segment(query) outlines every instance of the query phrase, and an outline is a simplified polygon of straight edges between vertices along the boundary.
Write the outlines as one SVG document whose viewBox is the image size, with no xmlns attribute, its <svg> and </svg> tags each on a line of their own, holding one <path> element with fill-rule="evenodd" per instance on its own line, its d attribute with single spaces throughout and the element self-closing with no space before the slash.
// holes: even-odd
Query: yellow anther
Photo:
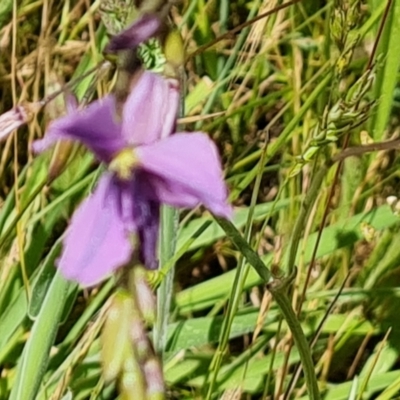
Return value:
<svg viewBox="0 0 400 400">
<path fill-rule="evenodd" d="M 109 165 L 109 170 L 115 173 L 120 179 L 124 180 L 128 180 L 132 177 L 132 173 L 134 169 L 138 164 L 138 160 L 133 149 L 131 148 L 126 148 L 119 152 L 114 158 Z"/>
</svg>

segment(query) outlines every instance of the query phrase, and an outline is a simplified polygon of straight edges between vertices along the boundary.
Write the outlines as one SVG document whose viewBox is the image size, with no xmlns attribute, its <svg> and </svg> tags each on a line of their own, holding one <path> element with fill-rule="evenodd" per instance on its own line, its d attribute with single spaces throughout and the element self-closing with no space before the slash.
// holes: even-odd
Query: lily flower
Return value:
<svg viewBox="0 0 400 400">
<path fill-rule="evenodd" d="M 34 151 L 43 151 L 59 139 L 75 140 L 81 142 L 95 154 L 98 159 L 108 164 L 108 170 L 100 179 L 95 191 L 85 199 L 74 214 L 65 235 L 62 254 L 57 264 L 65 277 L 78 282 L 84 286 L 91 286 L 101 281 L 118 268 L 130 262 L 135 246 L 131 237 L 140 239 L 138 251 L 139 259 L 149 269 L 157 268 L 156 248 L 159 231 L 159 208 L 162 203 L 172 206 L 193 208 L 201 203 L 215 214 L 229 219 L 232 209 L 227 202 L 227 190 L 223 178 L 221 165 L 216 146 L 205 133 L 174 133 L 179 99 L 177 83 L 147 71 L 142 74 L 125 102 L 119 118 L 117 114 L 116 100 L 113 95 L 94 102 L 82 111 L 76 110 L 50 124 L 47 134 L 43 139 L 34 143 Z"/>
</svg>

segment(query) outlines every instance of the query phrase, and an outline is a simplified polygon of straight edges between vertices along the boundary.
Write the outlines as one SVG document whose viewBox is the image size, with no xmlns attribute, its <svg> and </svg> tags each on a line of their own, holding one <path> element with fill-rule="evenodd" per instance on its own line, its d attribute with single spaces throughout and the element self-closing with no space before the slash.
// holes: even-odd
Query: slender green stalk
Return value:
<svg viewBox="0 0 400 400">
<path fill-rule="evenodd" d="M 218 217 L 214 217 L 216 221 L 221 227 L 232 242 L 240 251 L 241 253 L 248 262 L 256 271 L 263 281 L 268 282 L 272 280 L 272 274 L 268 268 L 257 254 L 251 247 L 244 239 L 233 223 L 227 220 Z"/>
<path fill-rule="evenodd" d="M 267 287 L 273 296 L 281 310 L 282 314 L 290 329 L 298 349 L 305 374 L 306 381 L 310 399 L 315 400 L 320 400 L 319 391 L 310 349 L 303 331 L 291 304 L 286 292 L 289 284 L 290 285 L 295 274 L 284 279 L 277 279 L 271 280 L 271 273 L 257 254 L 240 234 L 231 222 L 216 218 L 217 221 L 224 230 L 228 236 L 250 264 L 267 284 Z"/>
<path fill-rule="evenodd" d="M 397 73 L 400 65 L 400 3 L 398 0 L 392 2 L 388 20 L 386 21 L 383 34 L 378 51 L 378 56 L 385 61 L 383 67 L 378 69 L 375 88 L 375 97 L 379 100 L 376 114 L 372 117 L 371 131 L 375 140 L 382 140 L 386 129 L 393 103 L 393 93 L 398 81 Z"/>
<path fill-rule="evenodd" d="M 288 275 L 291 275 L 295 268 L 296 258 L 299 244 L 302 237 L 302 232 L 304 228 L 312 207 L 316 200 L 321 189 L 321 186 L 328 169 L 327 165 L 321 167 L 315 174 L 310 187 L 308 190 L 303 202 L 292 233 L 290 243 L 287 263 L 285 271 Z"/>
<path fill-rule="evenodd" d="M 292 307 L 288 296 L 286 292 L 286 287 L 280 287 L 272 283 L 267 286 L 281 310 L 282 314 L 290 329 L 298 349 L 304 372 L 310 400 L 316 400 L 320 399 L 320 395 L 317 380 L 315 374 L 313 361 L 311 355 L 311 351 L 301 326 Z"/>
<path fill-rule="evenodd" d="M 213 388 L 216 382 L 217 378 L 224 354 L 228 345 L 229 338 L 232 325 L 234 319 L 240 302 L 243 290 L 249 271 L 249 266 L 246 265 L 245 258 L 242 253 L 235 277 L 234 285 L 233 285 L 226 315 L 223 321 L 223 325 L 221 331 L 221 338 L 216 352 L 210 367 L 212 371 L 212 376 L 209 388 L 208 387 L 207 399 L 211 398 L 213 392 Z M 266 151 L 263 151 L 260 163 L 260 167 L 252 194 L 251 203 L 247 219 L 244 237 L 246 242 L 249 242 L 251 238 L 255 207 L 256 206 L 263 174 L 263 168 Z M 250 257 L 252 253 L 247 252 Z M 233 230 L 231 229 L 232 234 L 234 234 Z M 262 272 L 261 267 L 259 272 Z"/>
<path fill-rule="evenodd" d="M 157 313 L 155 325 L 153 329 L 154 345 L 156 352 L 162 356 L 166 347 L 168 321 L 169 317 L 173 293 L 173 284 L 175 273 L 175 264 L 176 258 L 174 258 L 176 250 L 177 239 L 179 224 L 179 212 L 173 208 L 165 205 L 161 207 L 161 218 L 160 241 L 159 251 L 160 257 L 160 269 L 164 269 L 163 278 L 157 292 Z M 180 107 L 178 112 L 179 116 L 185 115 L 184 102 L 184 95 L 182 95 L 180 101 Z M 185 79 L 183 70 L 179 72 L 182 90 L 184 92 L 184 83 Z"/>
</svg>

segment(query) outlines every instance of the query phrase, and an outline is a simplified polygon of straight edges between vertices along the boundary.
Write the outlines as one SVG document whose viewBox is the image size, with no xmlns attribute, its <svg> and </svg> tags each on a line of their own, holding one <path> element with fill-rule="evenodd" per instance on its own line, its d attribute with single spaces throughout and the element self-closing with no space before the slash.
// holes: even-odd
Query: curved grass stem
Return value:
<svg viewBox="0 0 400 400">
<path fill-rule="evenodd" d="M 315 400 L 319 400 L 320 398 L 317 381 L 314 370 L 314 367 L 309 346 L 303 331 L 291 304 L 286 292 L 288 285 L 290 285 L 296 273 L 296 269 L 294 268 L 291 276 L 282 280 L 278 279 L 273 279 L 271 273 L 257 254 L 241 235 L 234 225 L 230 222 L 220 218 L 215 219 L 247 261 L 267 284 L 267 287 L 273 296 L 281 310 L 282 314 L 290 329 L 299 352 L 300 357 L 303 367 L 310 399 Z"/>
</svg>

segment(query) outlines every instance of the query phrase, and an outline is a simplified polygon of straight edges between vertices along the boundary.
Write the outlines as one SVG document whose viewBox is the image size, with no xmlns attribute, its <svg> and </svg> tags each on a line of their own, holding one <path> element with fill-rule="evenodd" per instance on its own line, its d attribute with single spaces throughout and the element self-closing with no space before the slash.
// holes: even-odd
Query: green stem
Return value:
<svg viewBox="0 0 400 400">
<path fill-rule="evenodd" d="M 243 251 L 237 270 L 231 292 L 227 311 L 222 326 L 219 344 L 209 369 L 213 371 L 208 390 L 206 400 L 210 399 L 213 392 L 213 388 L 216 382 L 217 378 L 228 343 L 231 329 L 235 316 L 241 300 L 243 290 L 250 268 L 245 261 L 244 252 L 250 257 L 254 254 L 246 248 Z M 258 173 L 252 194 L 252 198 L 243 239 L 246 243 L 250 241 L 251 237 L 255 206 L 256 206 L 263 174 L 262 168 L 264 159 L 266 155 L 265 150 L 261 158 L 259 174 Z M 222 224 L 227 223 L 226 228 L 231 231 L 232 238 L 238 233 L 232 229 L 233 225 L 222 219 L 218 222 Z M 266 273 L 265 269 L 262 265 L 258 265 L 260 273 L 267 279 L 269 279 L 269 271 Z M 256 258 L 253 262 L 257 263 Z"/>
<path fill-rule="evenodd" d="M 166 273 L 157 291 L 157 317 L 153 332 L 154 334 L 154 345 L 156 352 L 162 356 L 166 345 L 167 326 L 170 313 L 171 298 L 173 291 L 173 282 L 175 270 L 174 265 L 171 266 Z M 163 206 L 161 209 L 161 224 L 160 247 L 160 266 L 163 267 L 171 260 L 175 252 L 177 237 L 179 215 L 177 210 L 167 206 Z"/>
<path fill-rule="evenodd" d="M 291 276 L 283 280 L 277 279 L 272 280 L 272 275 L 261 259 L 231 222 L 224 220 L 220 218 L 216 218 L 217 223 L 223 228 L 227 235 L 245 258 L 267 284 L 267 286 L 281 310 L 284 318 L 290 329 L 298 349 L 305 374 L 306 382 L 309 394 L 311 400 L 318 400 L 320 399 L 317 381 L 312 360 L 310 349 L 303 331 L 299 322 L 293 310 L 286 292 L 287 286 L 290 285 L 296 271 L 294 267 Z M 318 173 L 313 182 L 317 182 L 320 175 L 325 175 L 326 170 L 324 169 L 324 174 Z M 304 205 L 309 203 L 305 201 L 310 197 L 307 194 L 303 207 L 308 208 Z M 294 246 L 297 246 L 294 240 Z"/>
<path fill-rule="evenodd" d="M 168 323 L 173 293 L 173 284 L 175 273 L 175 265 L 177 258 L 174 258 L 176 248 L 179 224 L 179 212 L 174 208 L 165 205 L 161 207 L 161 219 L 160 242 L 159 250 L 160 260 L 160 271 L 164 272 L 166 270 L 160 285 L 157 291 L 157 313 L 156 322 L 153 330 L 155 351 L 162 357 L 166 347 Z M 184 72 L 181 68 L 178 73 L 180 80 L 181 91 L 180 106 L 177 114 L 181 117 L 185 114 L 184 104 L 185 78 Z"/>
<path fill-rule="evenodd" d="M 319 169 L 312 180 L 311 186 L 308 190 L 303 202 L 292 233 L 289 248 L 289 253 L 287 262 L 287 266 L 285 271 L 288 275 L 292 274 L 295 268 L 295 265 L 298 248 L 300 242 L 303 229 L 305 225 L 306 220 L 310 213 L 312 207 L 321 189 L 322 183 L 328 168 L 327 164 Z"/>
<path fill-rule="evenodd" d="M 310 348 L 301 326 L 291 305 L 288 295 L 287 295 L 285 286 L 281 287 L 273 283 L 267 286 L 268 288 L 280 308 L 284 318 L 288 325 L 293 336 L 293 338 L 298 349 L 304 372 L 310 400 L 319 400 L 320 396 L 312 358 Z"/>
<path fill-rule="evenodd" d="M 233 223 L 229 221 L 219 217 L 215 217 L 216 222 L 220 225 L 234 245 L 238 248 L 241 253 L 248 262 L 256 271 L 261 278 L 266 282 L 272 281 L 272 275 L 270 271 L 264 263 L 251 247 L 244 239 Z"/>
</svg>

